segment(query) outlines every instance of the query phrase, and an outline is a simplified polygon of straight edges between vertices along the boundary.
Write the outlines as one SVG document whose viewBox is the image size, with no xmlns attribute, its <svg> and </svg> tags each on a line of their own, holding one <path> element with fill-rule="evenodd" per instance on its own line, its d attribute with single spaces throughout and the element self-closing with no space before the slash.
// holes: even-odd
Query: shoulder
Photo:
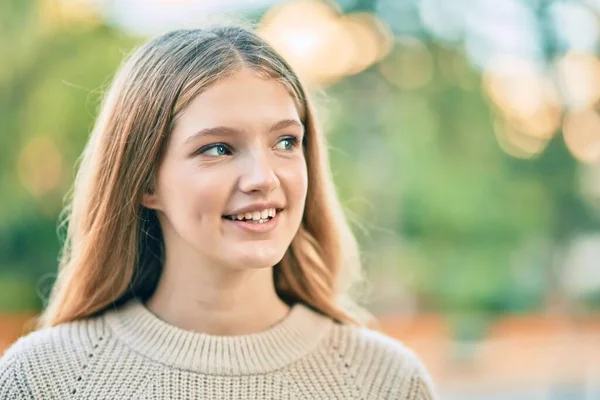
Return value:
<svg viewBox="0 0 600 400">
<path fill-rule="evenodd" d="M 95 317 L 38 330 L 30 333 L 20 338 L 8 348 L 0 358 L 0 398 L 35 398 L 33 385 L 37 382 L 48 379 L 54 383 L 54 379 L 59 377 L 68 379 L 75 371 L 77 366 L 83 365 L 86 361 L 102 344 L 108 337 L 103 318 Z"/>
<path fill-rule="evenodd" d="M 402 342 L 374 329 L 350 325 L 335 324 L 330 339 L 329 344 L 332 350 L 344 365 L 357 378 L 362 375 L 366 385 L 380 385 L 380 390 L 389 396 L 401 394 L 408 399 L 435 399 L 434 386 L 429 373 L 421 360 L 414 351 Z"/>
<path fill-rule="evenodd" d="M 388 360 L 398 366 L 405 366 L 412 369 L 416 368 L 422 365 L 416 353 L 402 342 L 391 337 L 379 331 L 365 327 L 347 325 L 335 324 L 330 341 L 331 346 L 351 359 L 355 360 L 369 358 L 376 358 L 380 361 Z"/>
<path fill-rule="evenodd" d="M 65 323 L 52 327 L 40 329 L 32 332 L 20 338 L 5 351 L 1 360 L 18 358 L 23 360 L 38 359 L 41 361 L 50 361 L 49 358 L 58 357 L 64 357 L 81 351 L 85 351 L 102 341 L 108 334 L 102 317 L 91 318 Z"/>
</svg>

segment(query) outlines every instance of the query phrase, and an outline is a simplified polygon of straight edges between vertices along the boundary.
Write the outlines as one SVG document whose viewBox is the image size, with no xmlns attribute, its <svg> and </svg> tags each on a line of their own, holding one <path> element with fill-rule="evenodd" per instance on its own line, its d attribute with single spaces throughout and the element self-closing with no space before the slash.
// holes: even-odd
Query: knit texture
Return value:
<svg viewBox="0 0 600 400">
<path fill-rule="evenodd" d="M 184 330 L 168 324 L 149 311 L 141 301 L 133 299 L 117 309 L 111 309 L 98 316 L 33 332 L 21 338 L 8 349 L 0 360 L 0 399 L 238 399 L 383 399 L 428 400 L 436 398 L 431 378 L 416 354 L 400 342 L 371 329 L 340 324 L 300 303 L 294 304 L 284 319 L 261 333 L 235 336 L 218 336 Z"/>
</svg>

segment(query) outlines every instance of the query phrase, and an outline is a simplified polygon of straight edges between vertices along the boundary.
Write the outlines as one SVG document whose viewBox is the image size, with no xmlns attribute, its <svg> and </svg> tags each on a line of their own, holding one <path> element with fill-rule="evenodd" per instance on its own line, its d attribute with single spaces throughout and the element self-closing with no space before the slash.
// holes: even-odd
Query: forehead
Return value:
<svg viewBox="0 0 600 400">
<path fill-rule="evenodd" d="M 173 134 L 181 139 L 197 130 L 219 125 L 228 126 L 245 130 L 259 129 L 283 119 L 292 119 L 299 120 L 299 115 L 294 99 L 283 84 L 273 79 L 264 79 L 251 70 L 244 69 L 227 78 L 222 79 L 194 98 L 178 119 Z"/>
</svg>

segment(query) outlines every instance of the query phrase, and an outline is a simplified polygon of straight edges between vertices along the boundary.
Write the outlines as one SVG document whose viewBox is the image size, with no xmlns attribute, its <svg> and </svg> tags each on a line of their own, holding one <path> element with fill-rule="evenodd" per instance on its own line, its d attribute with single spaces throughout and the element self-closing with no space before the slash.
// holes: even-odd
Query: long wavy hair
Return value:
<svg viewBox="0 0 600 400">
<path fill-rule="evenodd" d="M 223 25 L 209 28 L 172 31 L 152 39 L 134 51 L 121 66 L 103 100 L 97 120 L 81 158 L 70 201 L 63 213 L 62 224 L 67 227 L 56 279 L 44 310 L 37 321 L 37 327 L 47 327 L 93 316 L 136 297 L 146 300 L 153 294 L 161 274 L 164 246 L 161 230 L 155 211 L 141 205 L 142 194 L 153 190 L 157 171 L 174 123 L 194 98 L 216 82 L 243 68 L 250 68 L 266 79 L 273 79 L 284 85 L 295 100 L 306 133 L 303 145 L 308 169 L 308 192 L 301 226 L 282 259 L 273 269 L 275 289 L 280 298 L 290 304 L 300 302 L 341 323 L 364 325 L 373 318 L 358 302 L 353 288 L 364 280 L 358 246 L 335 190 L 329 165 L 325 139 L 317 127 L 314 111 L 305 89 L 286 61 L 252 29 L 239 26 Z"/>
</svg>

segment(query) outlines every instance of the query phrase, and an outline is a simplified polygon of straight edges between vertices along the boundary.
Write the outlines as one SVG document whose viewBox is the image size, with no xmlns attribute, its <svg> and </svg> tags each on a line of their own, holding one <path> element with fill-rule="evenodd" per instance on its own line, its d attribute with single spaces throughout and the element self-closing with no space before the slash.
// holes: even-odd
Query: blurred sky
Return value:
<svg viewBox="0 0 600 400">
<path fill-rule="evenodd" d="M 441 40 L 452 43 L 463 41 L 474 64 L 482 67 L 489 66 L 493 56 L 499 53 L 508 53 L 543 63 L 546 44 L 545 30 L 549 30 L 559 39 L 558 46 L 561 51 L 571 50 L 589 52 L 596 52 L 599 27 L 597 13 L 600 9 L 600 0 L 571 1 L 515 0 L 381 0 L 374 3 L 373 12 L 391 27 L 393 33 L 397 35 L 405 34 L 418 35 L 428 33 Z M 89 0 L 111 23 L 138 34 L 151 35 L 169 29 L 198 25 L 201 20 L 216 15 L 233 12 L 237 13 L 261 11 L 285 2 L 264 0 L 146 0 Z M 360 6 L 361 1 L 341 0 L 336 3 L 344 9 Z M 544 5 L 545 19 L 540 21 L 538 13 Z M 83 1 L 79 0 L 65 0 L 65 3 Z"/>
</svg>

